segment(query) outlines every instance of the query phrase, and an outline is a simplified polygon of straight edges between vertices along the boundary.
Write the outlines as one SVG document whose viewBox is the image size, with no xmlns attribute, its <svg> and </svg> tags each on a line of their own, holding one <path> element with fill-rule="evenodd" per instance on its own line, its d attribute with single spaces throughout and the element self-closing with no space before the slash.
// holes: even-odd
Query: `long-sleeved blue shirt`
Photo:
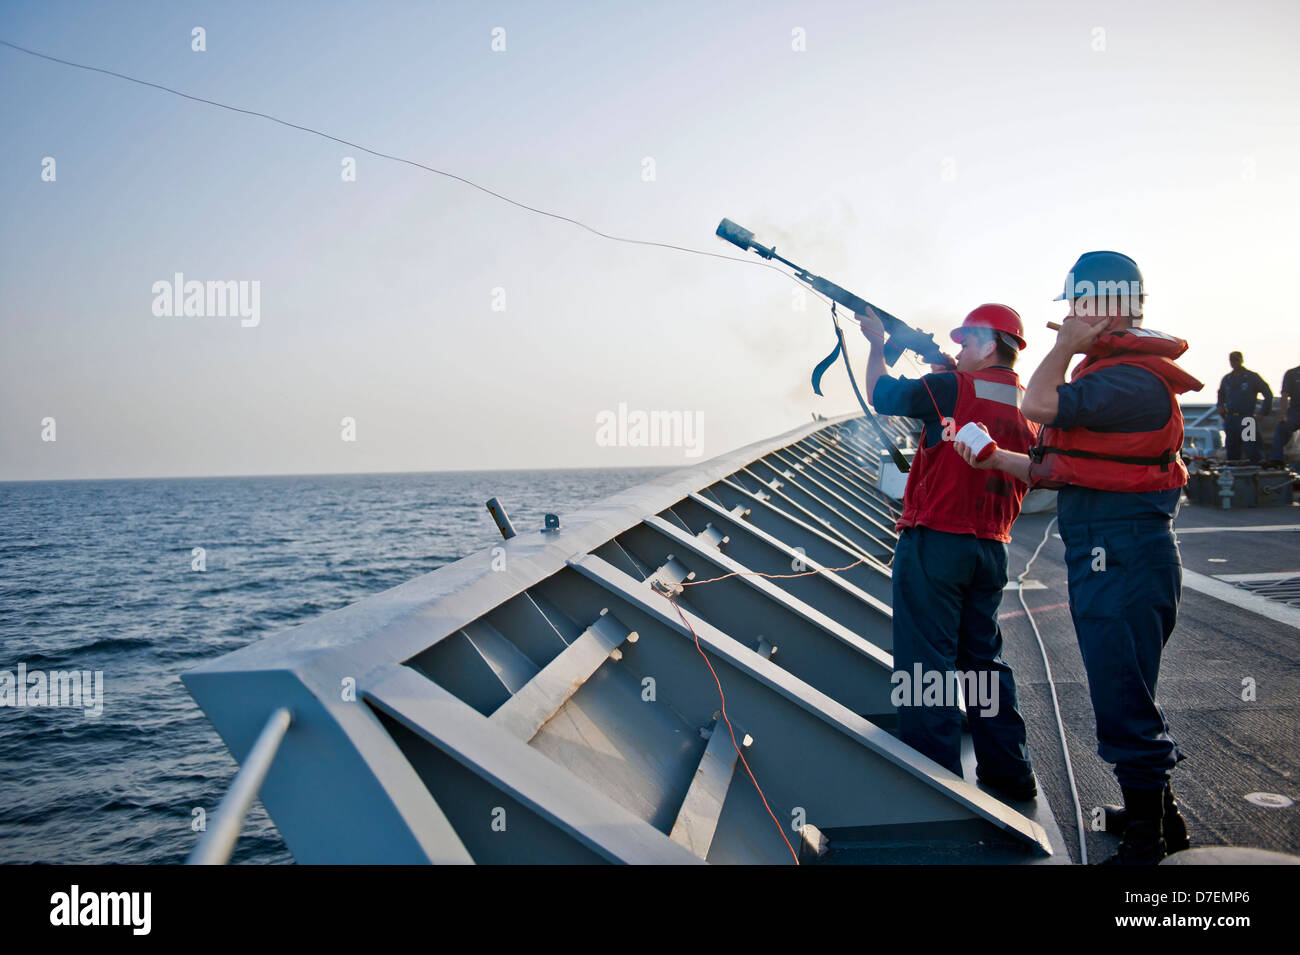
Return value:
<svg viewBox="0 0 1300 955">
<path fill-rule="evenodd" d="M 1129 365 L 1116 365 L 1093 373 L 1057 387 L 1058 413 L 1049 426 L 1059 428 L 1083 427 L 1105 433 L 1127 433 L 1158 430 L 1166 425 L 1171 413 L 1167 389 L 1156 375 L 1145 368 Z"/>
<path fill-rule="evenodd" d="M 942 439 L 942 417 L 951 417 L 954 413 L 958 390 L 956 376 L 951 371 L 927 374 L 921 379 L 895 378 L 884 374 L 877 382 L 871 398 L 874 409 L 881 414 L 918 418 L 925 424 L 926 447 L 935 447 Z"/>
<path fill-rule="evenodd" d="M 1256 411 L 1256 396 L 1262 396 L 1262 412 L 1266 413 L 1271 409 L 1273 394 L 1267 383 L 1255 372 L 1242 368 L 1223 376 L 1218 392 L 1217 402 L 1229 415 L 1253 415 Z"/>
</svg>

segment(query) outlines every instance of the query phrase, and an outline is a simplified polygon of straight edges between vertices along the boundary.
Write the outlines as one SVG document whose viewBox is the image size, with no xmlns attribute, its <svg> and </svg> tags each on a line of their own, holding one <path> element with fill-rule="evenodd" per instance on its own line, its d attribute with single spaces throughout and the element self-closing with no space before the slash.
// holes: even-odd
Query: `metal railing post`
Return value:
<svg viewBox="0 0 1300 955">
<path fill-rule="evenodd" d="M 223 865 L 228 862 L 240 833 L 245 818 L 259 791 L 292 720 L 291 710 L 283 706 L 272 713 L 231 784 L 230 788 L 213 814 L 214 818 L 187 860 L 187 864 L 204 865 Z"/>
</svg>

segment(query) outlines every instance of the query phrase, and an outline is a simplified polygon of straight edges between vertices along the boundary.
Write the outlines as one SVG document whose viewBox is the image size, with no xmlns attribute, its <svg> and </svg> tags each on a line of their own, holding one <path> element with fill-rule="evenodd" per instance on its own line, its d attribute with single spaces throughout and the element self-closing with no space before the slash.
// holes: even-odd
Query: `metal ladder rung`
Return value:
<svg viewBox="0 0 1300 955">
<path fill-rule="evenodd" d="M 637 642 L 638 635 L 603 608 L 596 621 L 488 718 L 490 722 L 499 726 L 525 742 L 531 740 L 543 726 L 609 658 L 620 654 L 619 647 L 624 642 Z"/>
<path fill-rule="evenodd" d="M 671 830 L 670 838 L 702 859 L 707 857 L 734 774 L 738 754 L 724 723 L 720 717 L 714 721 L 708 742 Z"/>
<path fill-rule="evenodd" d="M 656 584 L 665 592 L 674 595 L 678 595 L 685 589 L 680 585 L 685 581 L 694 580 L 696 574 L 683 565 L 674 555 L 668 554 L 664 564 L 653 573 L 648 581 L 652 586 Z"/>
<path fill-rule="evenodd" d="M 720 531 L 710 522 L 707 522 L 704 530 L 695 535 L 696 539 L 706 546 L 721 551 L 730 540 L 729 536 L 725 535 Z"/>
</svg>

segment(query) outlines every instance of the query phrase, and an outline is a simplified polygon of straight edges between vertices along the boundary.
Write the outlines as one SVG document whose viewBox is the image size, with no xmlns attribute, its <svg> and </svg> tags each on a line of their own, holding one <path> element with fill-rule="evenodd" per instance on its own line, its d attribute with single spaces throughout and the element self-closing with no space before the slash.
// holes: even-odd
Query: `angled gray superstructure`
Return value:
<svg viewBox="0 0 1300 955">
<path fill-rule="evenodd" d="M 816 841 L 829 861 L 1043 861 L 1061 841 L 1048 812 L 1024 814 L 919 754 L 892 735 L 890 570 L 898 503 L 877 489 L 881 447 L 856 415 L 814 421 L 791 432 L 659 477 L 563 518 L 557 531 L 527 531 L 410 582 L 198 667 L 183 679 L 234 754 L 247 753 L 271 713 L 288 706 L 294 717 L 260 795 L 295 858 L 304 863 L 462 862 L 789 863 Z M 731 726 L 721 717 L 720 683 Z M 911 436 L 894 424 L 901 445 Z"/>
</svg>

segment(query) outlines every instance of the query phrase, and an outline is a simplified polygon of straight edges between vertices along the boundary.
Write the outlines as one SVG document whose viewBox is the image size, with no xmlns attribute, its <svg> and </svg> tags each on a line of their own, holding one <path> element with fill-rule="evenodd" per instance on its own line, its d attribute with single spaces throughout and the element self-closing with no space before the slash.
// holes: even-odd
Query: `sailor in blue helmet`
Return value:
<svg viewBox="0 0 1300 955">
<path fill-rule="evenodd" d="M 1184 425 L 1177 395 L 1203 387 L 1173 361 L 1188 348 L 1184 340 L 1140 327 L 1146 286 L 1133 259 L 1112 251 L 1085 252 L 1072 269 L 1061 297 L 1071 307 L 1054 346 L 1027 384 L 1022 410 L 1028 418 L 1046 425 L 1028 456 L 1000 450 L 980 463 L 963 443 L 955 449 L 974 467 L 994 467 L 1041 487 L 1058 487 L 1058 521 L 1067 563 L 1070 605 L 1096 719 L 1100 757 L 1112 764 L 1124 797 L 1124 811 L 1113 810 L 1108 828 L 1122 830 L 1123 838 L 1113 864 L 1151 864 L 1189 844 L 1169 780 L 1181 755 L 1155 697 L 1161 654 L 1175 624 L 1181 592 L 1181 562 L 1172 526 L 1187 473 L 1180 457 Z M 1066 383 L 1065 371 L 1076 354 L 1086 355 Z"/>
</svg>

